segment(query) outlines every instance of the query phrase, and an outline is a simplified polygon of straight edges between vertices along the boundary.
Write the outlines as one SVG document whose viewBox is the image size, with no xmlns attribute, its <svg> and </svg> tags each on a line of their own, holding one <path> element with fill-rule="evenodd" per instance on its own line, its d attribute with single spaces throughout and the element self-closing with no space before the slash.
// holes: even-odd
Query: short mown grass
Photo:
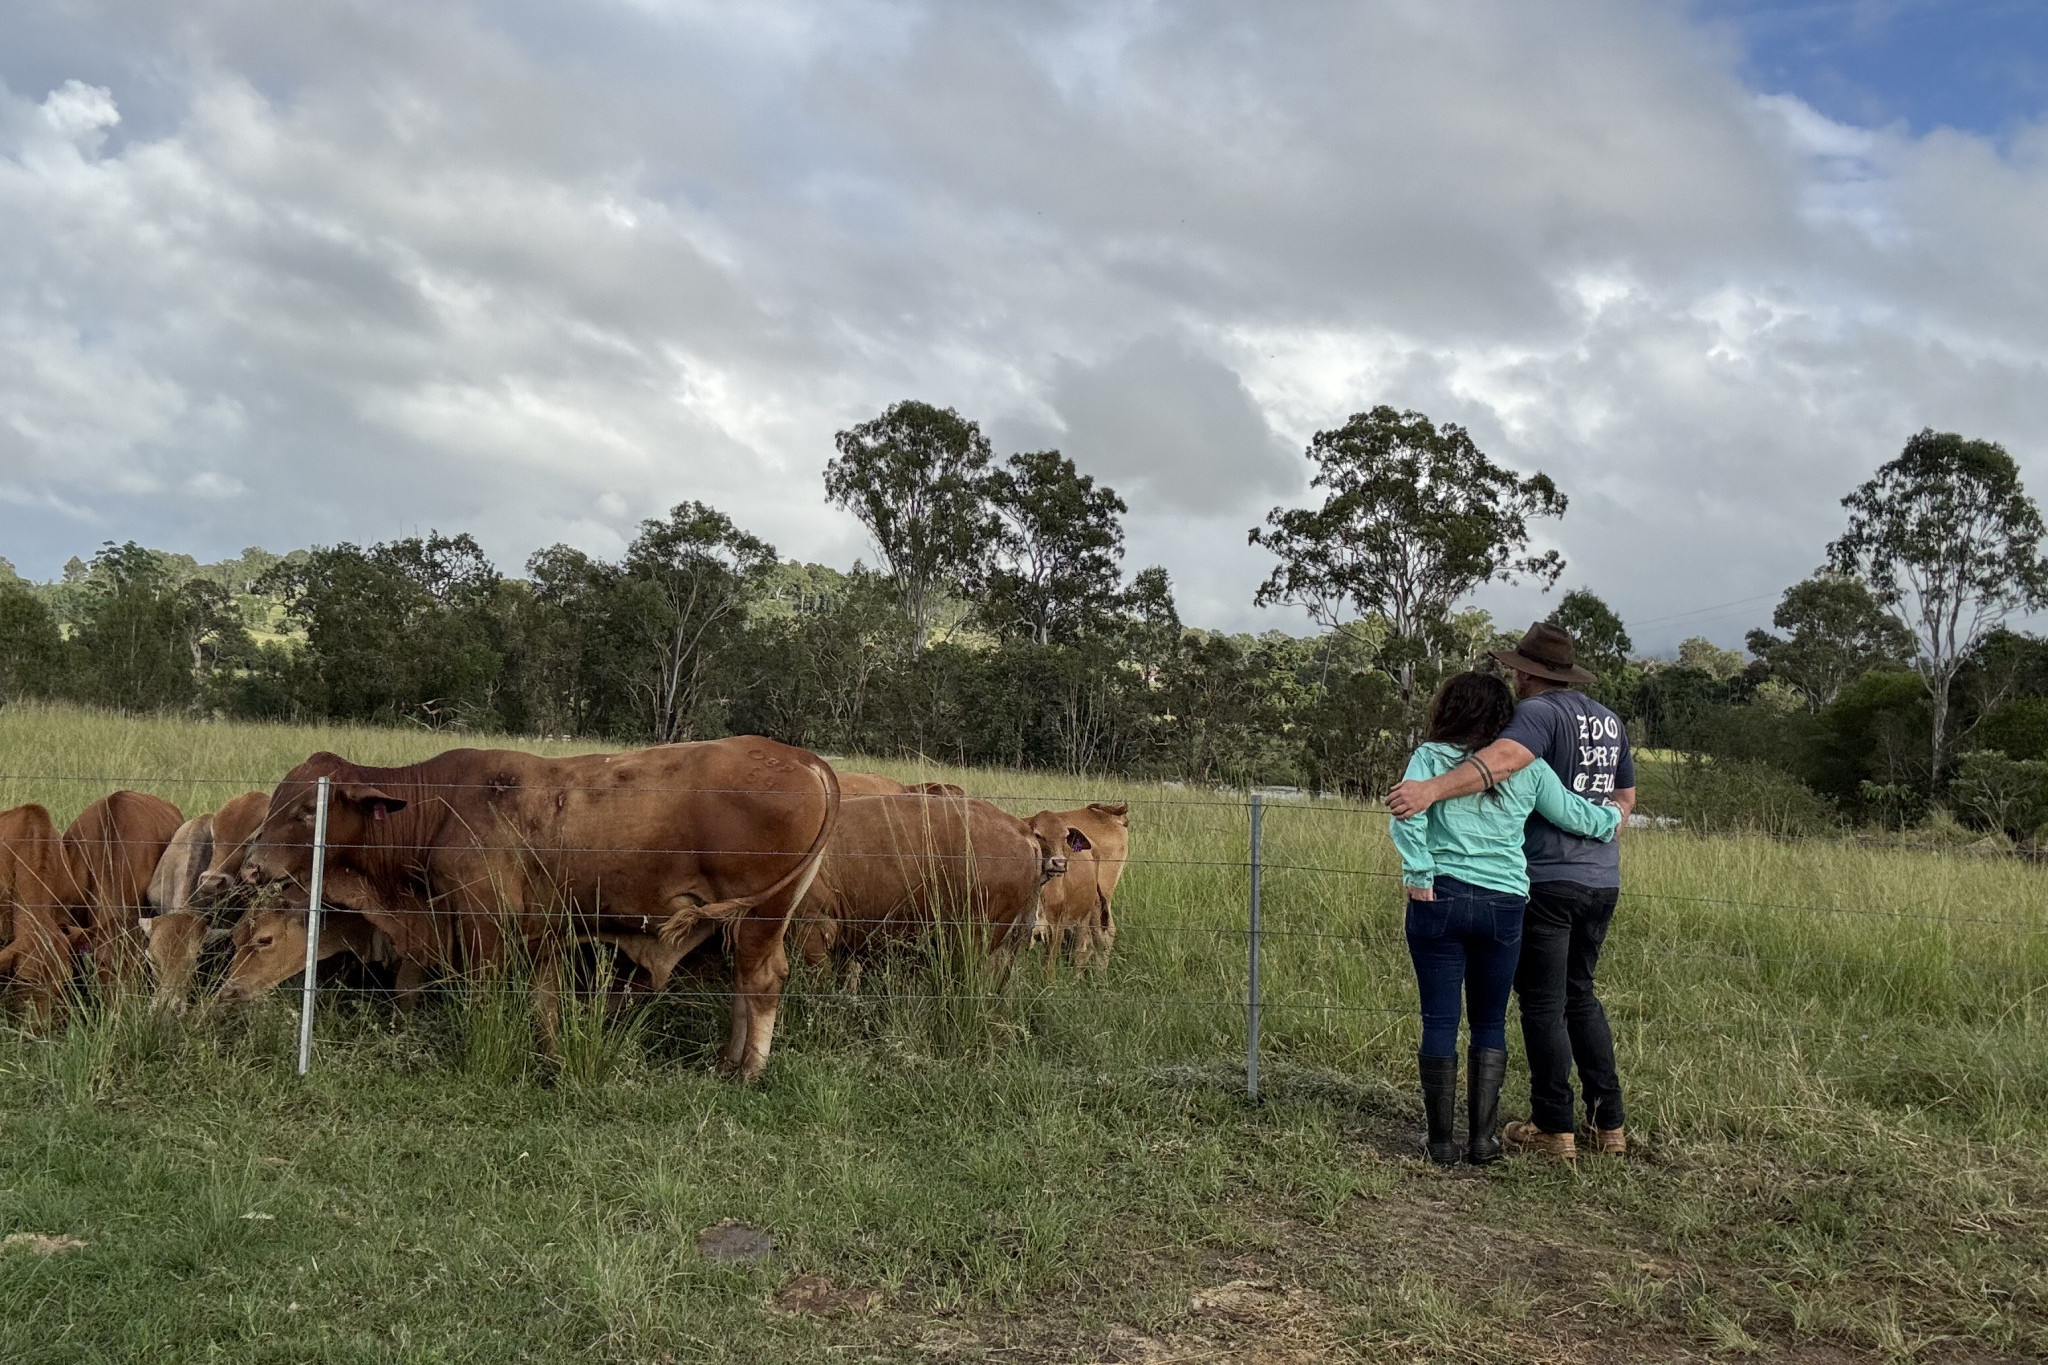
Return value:
<svg viewBox="0 0 2048 1365">
<path fill-rule="evenodd" d="M 296 993 L 170 1025 L 132 999 L 81 1000 L 61 1034 L 0 1036 L 0 1231 L 70 1235 L 88 1244 L 70 1252 L 0 1249 L 0 1359 L 467 1360 L 1153 1359 L 1725 1359 L 1813 1352 L 1899 1360 L 2033 1358 L 2048 1353 L 2048 1036 L 2048 902 L 2041 868 L 2014 859 L 1759 837 L 1629 834 L 1626 896 L 1603 973 L 1629 1091 L 1635 1152 L 1627 1162 L 1440 1172 L 1415 1160 L 1414 1002 L 1383 815 L 1340 803 L 1274 803 L 1265 814 L 1265 1097 L 1243 1099 L 1246 810 L 1228 794 L 1065 777 L 926 769 L 1021 812 L 1103 798 L 1133 801 L 1133 860 L 1117 900 L 1121 932 L 1110 970 L 1083 980 L 1027 957 L 1002 996 L 961 963 L 901 961 L 870 974 L 855 999 L 800 969 L 766 1084 L 742 1090 L 709 1070 L 724 1024 L 721 981 L 685 982 L 629 1020 L 571 1010 L 559 1058 L 536 1057 L 516 980 L 453 986 L 401 1023 L 373 993 L 324 992 L 314 1075 L 292 1074 Z M 208 725 L 12 707 L 0 712 L 0 803 L 42 800 L 63 820 L 121 778 L 199 811 L 325 747 L 374 763 L 435 753 L 448 737 L 399 731 Z M 729 1217 L 773 1231 L 775 1255 L 737 1267 L 698 1254 L 698 1231 Z M 801 1275 L 824 1276 L 845 1312 L 781 1312 L 777 1296 Z"/>
</svg>

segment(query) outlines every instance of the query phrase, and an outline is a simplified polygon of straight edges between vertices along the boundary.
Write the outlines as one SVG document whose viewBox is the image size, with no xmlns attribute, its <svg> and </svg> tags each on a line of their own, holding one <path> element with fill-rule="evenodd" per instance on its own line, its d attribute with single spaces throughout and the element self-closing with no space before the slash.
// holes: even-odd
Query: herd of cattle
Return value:
<svg viewBox="0 0 2048 1365">
<path fill-rule="evenodd" d="M 1086 967 L 1104 960 L 1116 936 L 1111 900 L 1130 845 L 1126 805 L 1102 803 L 1020 819 L 951 785 L 908 786 L 881 776 L 839 771 L 813 753 L 754 736 L 554 759 L 516 751 L 456 749 L 410 767 L 365 767 L 322 752 L 297 765 L 272 792 L 250 791 L 193 820 L 159 797 L 124 789 L 94 802 L 61 834 L 38 804 L 0 812 L 0 972 L 37 1020 L 50 1021 L 82 971 L 103 985 L 150 976 L 159 1009 L 183 1011 L 211 948 L 233 946 L 217 996 L 246 1001 L 301 972 L 306 955 L 319 779 L 329 779 L 318 957 L 348 956 L 390 972 L 403 1002 L 432 977 L 492 970 L 518 955 L 531 965 L 536 1016 L 550 1035 L 568 969 L 600 952 L 628 992 L 660 992 L 687 962 L 694 973 L 731 965 L 733 1014 L 725 1062 L 748 1080 L 766 1065 L 793 944 L 813 965 L 838 964 L 851 986 L 874 953 L 940 929 L 992 956 L 1001 971 L 1034 940 Z"/>
</svg>

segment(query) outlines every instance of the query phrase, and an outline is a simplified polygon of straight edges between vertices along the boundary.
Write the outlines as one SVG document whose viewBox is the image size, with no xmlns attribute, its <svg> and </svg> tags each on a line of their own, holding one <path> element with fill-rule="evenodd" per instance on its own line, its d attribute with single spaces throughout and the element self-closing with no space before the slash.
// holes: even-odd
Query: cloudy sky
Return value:
<svg viewBox="0 0 2048 1365">
<path fill-rule="evenodd" d="M 1297 623 L 1249 605 L 1266 565 L 1245 534 L 1272 505 L 1306 500 L 1306 438 L 1378 402 L 1465 424 L 1495 459 L 1557 478 L 1572 510 L 1542 533 L 1653 649 L 1697 632 L 1735 643 L 1840 528 L 1839 497 L 1924 425 L 2001 440 L 2048 495 L 2048 6 L 2029 0 L 1282 0 L 1277 3 L 556 0 L 446 5 L 416 0 L 49 0 L 0 15 L 0 553 L 37 578 L 112 538 L 201 555 L 468 528 L 508 569 L 555 540 L 615 554 L 641 517 L 702 497 L 794 556 L 844 565 L 867 550 L 859 528 L 821 499 L 832 432 L 909 395 L 959 408 L 1008 450 L 1058 445 L 1130 501 L 1131 566 L 1166 564 L 1191 622 L 1250 629 Z M 1549 609 L 1531 590 L 1493 589 L 1485 604 L 1518 621 Z"/>
</svg>

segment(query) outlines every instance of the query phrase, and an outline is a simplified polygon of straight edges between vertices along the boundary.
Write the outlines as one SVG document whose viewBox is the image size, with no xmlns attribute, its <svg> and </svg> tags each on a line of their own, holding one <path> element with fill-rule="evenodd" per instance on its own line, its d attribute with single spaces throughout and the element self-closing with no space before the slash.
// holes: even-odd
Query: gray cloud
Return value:
<svg viewBox="0 0 2048 1365">
<path fill-rule="evenodd" d="M 1816 563 L 1845 491 L 1925 423 L 2003 439 L 2047 493 L 2048 127 L 1987 139 L 1850 127 L 1739 84 L 1740 53 L 1661 2 L 1180 4 L 765 3 L 737 9 L 666 0 L 503 8 L 318 0 L 283 11 L 244 0 L 77 2 L 0 22 L 0 552 L 39 574 L 105 537 L 134 537 L 200 553 L 465 526 L 509 564 L 555 538 L 614 551 L 641 515 L 704 496 L 794 554 L 846 563 L 864 548 L 856 527 L 823 505 L 819 476 L 835 429 L 912 394 L 979 416 L 1008 448 L 1057 443 L 1132 500 L 1132 557 L 1173 569 L 1194 619 L 1252 629 L 1289 620 L 1248 606 L 1264 566 L 1242 537 L 1271 504 L 1305 495 L 1307 436 L 1379 401 L 1467 424 L 1495 457 L 1560 478 L 1573 511 L 1544 532 L 1587 583 L 1640 621 L 1775 590 Z M 1489 590 L 1504 615 L 1548 609 L 1532 592 Z M 1728 641 L 1768 609 L 1706 619 Z M 1643 631 L 1658 646 L 1700 622 Z"/>
<path fill-rule="evenodd" d="M 1227 512 L 1299 485 L 1298 458 L 1276 434 L 1233 370 L 1175 338 L 1148 336 L 1102 363 L 1086 366 L 1062 357 L 1052 367 L 1047 397 L 1064 426 L 1063 450 L 1083 467 L 1096 471 L 1147 504 L 1176 511 Z"/>
</svg>

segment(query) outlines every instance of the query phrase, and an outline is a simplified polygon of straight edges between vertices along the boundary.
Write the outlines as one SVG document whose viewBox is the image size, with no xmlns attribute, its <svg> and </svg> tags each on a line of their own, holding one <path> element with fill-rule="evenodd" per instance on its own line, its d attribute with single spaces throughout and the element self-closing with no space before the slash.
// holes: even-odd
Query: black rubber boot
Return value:
<svg viewBox="0 0 2048 1365">
<path fill-rule="evenodd" d="M 1433 1057 L 1418 1054 L 1418 1065 L 1427 1125 L 1427 1151 L 1430 1160 L 1438 1165 L 1451 1166 L 1459 1163 L 1460 1155 L 1454 1131 L 1458 1070 L 1457 1056 Z"/>
<path fill-rule="evenodd" d="M 1468 1161 L 1476 1165 L 1490 1164 L 1501 1159 L 1503 1150 L 1498 1131 L 1499 1098 L 1505 1074 L 1507 1057 L 1505 1050 L 1473 1048 L 1468 1053 Z"/>
</svg>

